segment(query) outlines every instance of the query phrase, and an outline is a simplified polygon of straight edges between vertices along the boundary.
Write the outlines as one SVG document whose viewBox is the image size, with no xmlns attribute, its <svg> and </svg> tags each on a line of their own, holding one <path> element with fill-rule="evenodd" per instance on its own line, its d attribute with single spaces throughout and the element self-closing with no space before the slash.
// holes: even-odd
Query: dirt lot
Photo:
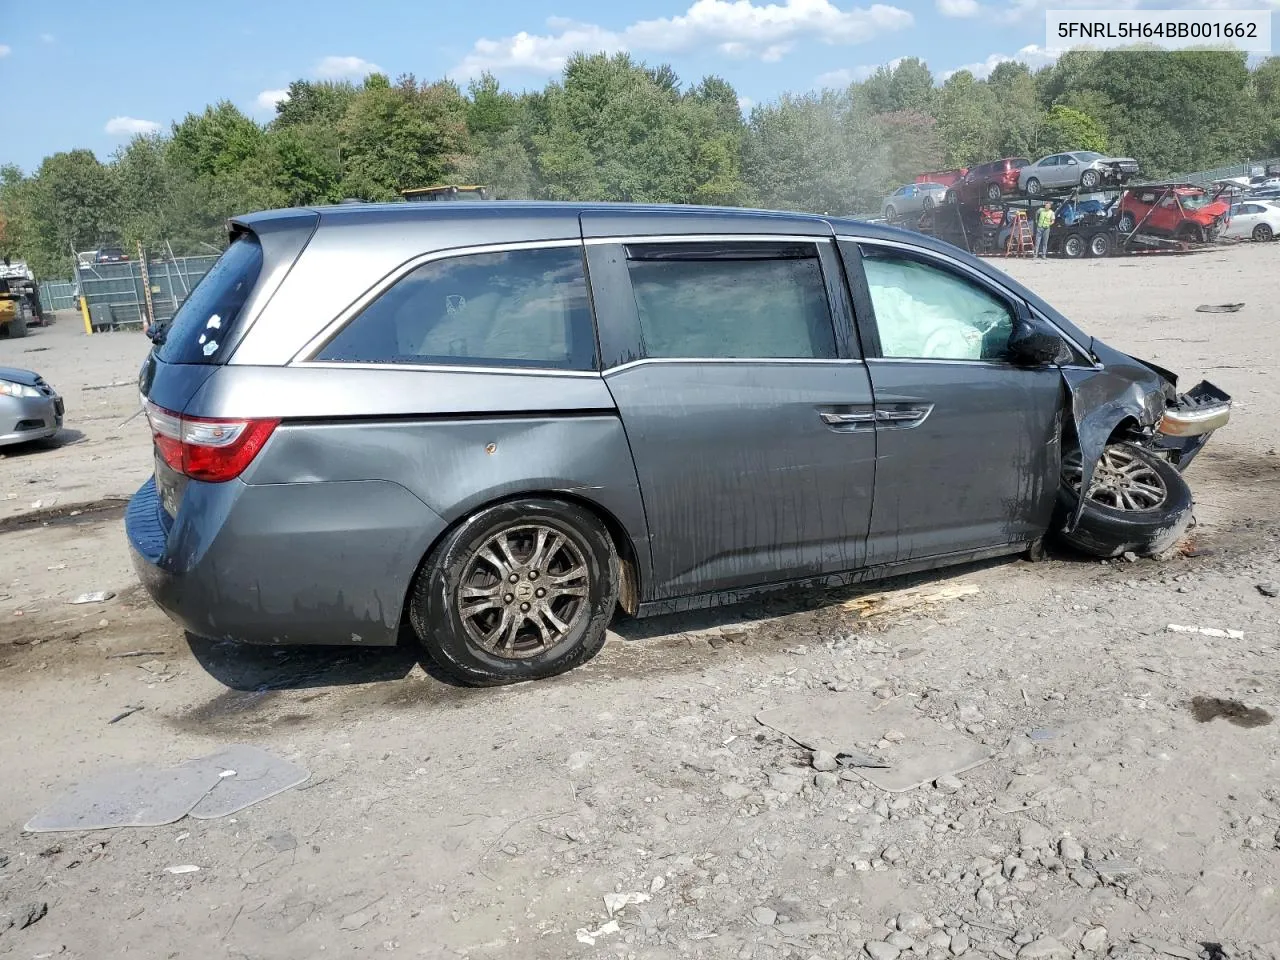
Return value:
<svg viewBox="0 0 1280 960">
<path fill-rule="evenodd" d="M 559 680 L 488 691 L 461 690 L 435 679 L 410 647 L 388 651 L 266 651 L 190 643 L 139 594 L 126 558 L 118 503 L 147 477 L 151 454 L 132 385 L 146 342 L 134 333 L 85 337 L 72 316 L 21 341 L 0 341 L 0 364 L 36 368 L 67 397 L 68 427 L 57 449 L 7 450 L 0 462 L 0 537 L 9 568 L 0 613 L 0 956 L 289 957 L 381 955 L 432 957 L 983 958 L 1280 956 L 1280 726 L 1197 720 L 1192 697 L 1224 697 L 1280 713 L 1280 603 L 1258 587 L 1280 579 L 1280 443 L 1272 410 L 1280 403 L 1280 327 L 1275 326 L 1280 243 L 1184 257 L 1008 265 L 1094 334 L 1194 379 L 1205 375 L 1235 395 L 1235 416 L 1188 473 L 1199 505 L 1189 553 L 1165 562 L 1100 563 L 1062 557 L 962 568 L 906 586 L 977 588 L 965 596 L 872 617 L 845 606 L 854 591 L 790 596 L 705 614 L 623 624 L 593 664 Z M 25 834 L 21 826 L 63 789 L 97 772 L 136 762 L 177 763 L 233 743 L 255 743 L 311 769 L 307 784 L 225 819 L 80 834 Z M 814 777 L 809 753 L 757 722 L 756 713 L 805 693 L 828 698 L 871 693 L 989 744 L 994 758 L 954 779 L 895 795 L 878 791 L 852 773 Z M 1238 630 L 1242 637 L 1168 632 L 1169 623 Z M 100 589 L 117 595 L 103 605 L 69 606 L 74 595 Z M 1238 314 L 1196 314 L 1196 304 L 1241 301 Z M 613 930 L 604 896 L 639 893 L 617 911 Z"/>
</svg>

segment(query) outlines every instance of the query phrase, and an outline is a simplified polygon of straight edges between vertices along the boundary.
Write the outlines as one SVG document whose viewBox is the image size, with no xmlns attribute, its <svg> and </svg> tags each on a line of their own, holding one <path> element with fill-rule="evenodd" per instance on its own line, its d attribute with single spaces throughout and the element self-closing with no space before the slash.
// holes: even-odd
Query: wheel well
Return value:
<svg viewBox="0 0 1280 960">
<path fill-rule="evenodd" d="M 588 511 L 603 525 L 618 553 L 620 565 L 619 606 L 630 616 L 638 611 L 640 591 L 640 568 L 634 546 L 623 525 L 611 512 L 587 498 L 559 491 L 532 490 L 494 499 L 477 505 L 451 523 L 431 542 L 419 561 L 409 582 L 402 607 L 401 626 L 409 622 L 409 608 L 417 579 L 431 554 L 450 533 L 469 518 L 479 512 L 501 504 L 523 499 L 536 498 L 554 500 L 578 506 Z"/>
</svg>

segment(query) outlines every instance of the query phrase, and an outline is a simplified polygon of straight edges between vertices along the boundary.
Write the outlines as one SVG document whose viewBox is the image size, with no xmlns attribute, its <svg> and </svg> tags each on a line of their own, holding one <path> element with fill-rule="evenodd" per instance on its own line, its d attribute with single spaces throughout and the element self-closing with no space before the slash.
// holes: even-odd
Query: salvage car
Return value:
<svg viewBox="0 0 1280 960">
<path fill-rule="evenodd" d="M 808 215 L 674 206 L 482 202 L 343 206 L 272 211 L 233 219 L 228 249 L 155 339 L 138 379 L 154 447 L 154 474 L 130 501 L 125 522 L 135 567 L 154 600 L 192 635 L 261 643 L 393 645 L 407 622 L 441 668 L 463 683 L 485 685 L 547 677 L 588 661 L 601 647 L 615 608 L 640 616 L 708 606 L 791 584 L 842 584 L 1038 549 L 1050 534 L 1099 557 L 1168 550 L 1188 526 L 1192 497 L 1181 472 L 1230 413 L 1230 399 L 1208 383 L 1180 393 L 1173 374 L 1108 347 L 988 263 L 934 239 L 878 224 Z"/>
<path fill-rule="evenodd" d="M 1039 196 L 1046 190 L 1072 188 L 1094 190 L 1104 185 L 1121 186 L 1139 172 L 1137 161 L 1131 158 L 1110 157 L 1095 151 L 1073 151 L 1048 156 L 1020 169 L 1018 173 L 1018 189 L 1029 197 Z"/>
<path fill-rule="evenodd" d="M 63 426 L 64 402 L 54 389 L 37 373 L 25 369 L 0 367 L 0 445 L 12 445 L 53 438 Z"/>
<path fill-rule="evenodd" d="M 948 202 L 953 202 L 972 207 L 987 201 L 995 202 L 1006 196 L 1015 195 L 1019 190 L 1019 172 L 1031 162 L 1025 158 L 1006 158 L 974 166 L 969 169 L 963 178 L 948 190 L 945 196 Z"/>
<path fill-rule="evenodd" d="M 1122 234 L 1139 233 L 1165 237 L 1185 242 L 1207 242 L 1216 238 L 1230 209 L 1228 202 L 1210 194 L 1203 187 L 1182 183 L 1146 185 L 1128 190 L 1122 196 L 1117 212 L 1117 228 Z"/>
<path fill-rule="evenodd" d="M 1270 242 L 1280 234 L 1280 202 L 1248 198 L 1232 206 L 1228 226 L 1221 232 L 1223 237 L 1237 239 L 1250 239 L 1256 242 Z"/>
<path fill-rule="evenodd" d="M 922 213 L 932 210 L 936 204 L 942 201 L 947 191 L 944 185 L 933 183 L 910 183 L 900 187 L 882 201 L 881 214 L 883 218 L 891 222 L 912 216 L 919 217 Z"/>
</svg>

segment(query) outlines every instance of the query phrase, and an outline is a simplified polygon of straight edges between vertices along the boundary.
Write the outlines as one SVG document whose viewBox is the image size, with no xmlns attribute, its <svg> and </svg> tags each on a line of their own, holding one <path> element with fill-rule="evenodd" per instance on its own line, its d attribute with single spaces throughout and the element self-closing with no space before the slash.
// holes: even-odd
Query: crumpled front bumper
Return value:
<svg viewBox="0 0 1280 960">
<path fill-rule="evenodd" d="M 1150 447 L 1153 451 L 1166 457 L 1180 471 L 1185 469 L 1204 446 L 1213 432 L 1229 423 L 1232 398 L 1219 388 L 1207 381 L 1202 381 L 1189 390 L 1179 395 L 1176 402 L 1169 404 L 1157 425 Z"/>
</svg>

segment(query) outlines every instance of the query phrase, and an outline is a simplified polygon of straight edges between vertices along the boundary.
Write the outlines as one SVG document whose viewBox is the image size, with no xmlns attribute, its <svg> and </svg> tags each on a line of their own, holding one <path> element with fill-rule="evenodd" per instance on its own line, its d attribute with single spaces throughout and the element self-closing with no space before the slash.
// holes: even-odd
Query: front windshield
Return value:
<svg viewBox="0 0 1280 960">
<path fill-rule="evenodd" d="M 1192 193 L 1179 193 L 1179 199 L 1184 209 L 1195 210 L 1205 206 L 1212 201 L 1207 194 L 1200 192 Z"/>
</svg>

